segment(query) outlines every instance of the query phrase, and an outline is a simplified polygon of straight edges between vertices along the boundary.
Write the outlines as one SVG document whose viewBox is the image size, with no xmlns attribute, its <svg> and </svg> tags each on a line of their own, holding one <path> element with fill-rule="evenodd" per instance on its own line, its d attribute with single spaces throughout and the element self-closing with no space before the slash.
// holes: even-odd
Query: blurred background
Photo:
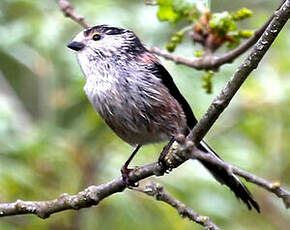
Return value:
<svg viewBox="0 0 290 230">
<path fill-rule="evenodd" d="M 57 5 L 57 1 L 13 0 L 1 0 L 0 5 L 0 181 L 0 202 L 12 202 L 17 199 L 30 200 L 44 200 L 56 198 L 62 193 L 74 194 L 92 184 L 100 184 L 120 176 L 120 167 L 132 151 L 132 147 L 117 138 L 94 111 L 83 91 L 84 79 L 73 52 L 67 49 L 66 45 L 82 28 L 71 20 L 64 17 Z M 280 181 L 283 187 L 290 190 L 290 55 L 290 29 L 289 24 L 283 30 L 257 69 L 250 77 L 206 137 L 207 141 L 225 160 L 271 181 Z M 280 199 L 258 187 L 248 183 L 246 183 L 261 206 L 262 213 L 250 212 L 234 196 L 227 188 L 218 184 L 201 165 L 192 161 L 186 163 L 168 175 L 161 178 L 149 178 L 163 184 L 170 193 L 202 215 L 207 215 L 223 229 L 244 229 L 283 230 L 290 229 L 290 214 Z M 23 229 L 53 230 L 128 229 L 156 229 L 160 230 L 187 229 L 202 229 L 197 225 L 180 217 L 174 209 L 145 195 L 127 190 L 122 193 L 114 195 L 103 201 L 96 207 L 74 211 L 67 211 L 52 215 L 49 219 L 43 220 L 31 215 L 0 218 L 0 229 L 14 230 Z M 164 22 L 159 22 L 156 16 L 157 7 L 144 5 L 144 1 L 124 0 L 110 0 L 88 1 L 73 0 L 76 11 L 85 17 L 90 24 L 108 24 L 130 28 L 149 46 L 156 45 L 164 48 L 174 29 Z M 213 94 L 206 94 L 201 86 L 203 73 L 162 59 L 181 91 L 190 103 L 198 119 L 202 116 L 211 102 L 241 62 L 241 57 L 232 64 L 223 66 L 213 79 L 214 89 Z M 215 12 L 226 10 L 234 11 L 244 7 L 252 9 L 255 15 L 244 21 L 241 26 L 252 30 L 263 24 L 280 2 L 271 0 L 222 0 L 212 0 L 211 9 Z M 131 165 L 141 165 L 156 161 L 163 144 L 144 147 Z M 189 40 L 177 48 L 176 53 L 191 57 L 196 49 Z"/>
</svg>

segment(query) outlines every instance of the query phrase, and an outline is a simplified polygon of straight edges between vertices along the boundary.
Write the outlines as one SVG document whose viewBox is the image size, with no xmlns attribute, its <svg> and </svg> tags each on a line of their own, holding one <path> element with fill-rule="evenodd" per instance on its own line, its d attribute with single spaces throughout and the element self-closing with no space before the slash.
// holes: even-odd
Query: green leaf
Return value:
<svg viewBox="0 0 290 230">
<path fill-rule="evenodd" d="M 178 15 L 174 10 L 172 6 L 160 6 L 158 11 L 157 14 L 159 20 L 162 21 L 176 22 L 178 18 Z"/>
<path fill-rule="evenodd" d="M 181 18 L 185 18 L 190 21 L 192 22 L 196 20 L 200 17 L 201 13 L 197 8 L 197 1 L 189 0 L 175 0 L 174 3 L 174 10 L 178 13 Z"/>
<path fill-rule="evenodd" d="M 197 57 L 201 57 L 203 55 L 203 51 L 202 50 L 199 50 L 195 51 L 195 56 Z"/>
<path fill-rule="evenodd" d="M 159 9 L 157 13 L 158 18 L 161 22 L 162 21 L 176 22 L 178 18 L 178 14 L 175 12 L 173 4 L 174 4 L 174 1 L 172 0 L 158 0 L 157 3 L 158 6 L 159 4 Z"/>
<path fill-rule="evenodd" d="M 186 0 L 158 0 L 156 4 L 160 7 L 157 13 L 158 19 L 162 21 L 168 21 L 172 23 L 176 23 L 178 20 L 182 19 L 186 19 L 191 22 L 198 19 L 200 15 L 200 13 L 196 6 L 197 2 L 198 1 Z"/>
<path fill-rule="evenodd" d="M 253 12 L 250 10 L 246 8 L 243 8 L 239 10 L 239 11 L 231 13 L 231 14 L 233 18 L 233 20 L 237 20 L 236 21 L 245 19 L 251 16 L 252 16 Z"/>
<path fill-rule="evenodd" d="M 210 71 L 206 71 L 202 79 L 203 80 L 202 85 L 202 86 L 205 90 L 207 94 L 211 94 L 213 89 L 213 86 L 212 79 L 215 73 L 216 72 Z"/>
<path fill-rule="evenodd" d="M 168 52 L 174 52 L 175 48 L 176 48 L 176 44 L 172 43 L 168 43 L 167 45 L 166 43 L 166 48 Z"/>
<path fill-rule="evenodd" d="M 237 28 L 237 26 L 230 13 L 225 11 L 225 12 L 220 13 L 216 13 L 212 15 L 212 17 L 210 21 L 210 26 L 211 28 L 216 30 L 219 34 L 223 36 L 227 34 L 227 33 L 231 31 L 235 31 Z"/>
<path fill-rule="evenodd" d="M 249 30 L 239 30 L 239 36 L 242 38 L 251 38 L 249 37 L 253 36 L 254 32 L 255 31 Z"/>
<path fill-rule="evenodd" d="M 231 35 L 231 39 L 233 39 L 227 43 L 227 47 L 229 48 L 233 48 L 238 46 L 240 43 L 241 37 L 238 33 L 234 35 Z"/>
</svg>

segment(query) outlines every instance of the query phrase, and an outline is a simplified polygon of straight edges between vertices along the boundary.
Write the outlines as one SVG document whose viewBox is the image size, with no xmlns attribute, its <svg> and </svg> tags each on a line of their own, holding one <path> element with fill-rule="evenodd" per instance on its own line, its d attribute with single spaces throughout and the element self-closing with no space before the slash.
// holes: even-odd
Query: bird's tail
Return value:
<svg viewBox="0 0 290 230">
<path fill-rule="evenodd" d="M 260 208 L 258 204 L 254 199 L 252 195 L 245 185 L 241 182 L 237 176 L 225 169 L 211 163 L 207 161 L 199 160 L 203 165 L 204 167 L 208 169 L 210 173 L 214 176 L 214 178 L 222 184 L 224 184 L 230 188 L 234 193 L 237 198 L 242 200 L 247 206 L 249 210 L 251 210 L 253 206 L 257 211 L 258 212 L 260 212 Z M 198 147 L 201 150 L 207 153 L 211 154 L 219 160 L 223 161 L 203 140 Z"/>
</svg>

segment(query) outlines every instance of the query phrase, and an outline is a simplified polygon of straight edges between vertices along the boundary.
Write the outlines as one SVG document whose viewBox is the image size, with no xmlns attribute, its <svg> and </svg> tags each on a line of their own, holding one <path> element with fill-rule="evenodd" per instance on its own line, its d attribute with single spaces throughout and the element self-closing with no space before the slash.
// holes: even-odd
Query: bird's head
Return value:
<svg viewBox="0 0 290 230">
<path fill-rule="evenodd" d="M 125 29 L 121 28 L 104 25 L 97 25 L 84 30 L 77 34 L 75 37 L 67 46 L 71 49 L 75 51 L 79 54 L 88 54 L 86 55 L 96 59 L 103 58 L 115 56 L 116 57 L 121 57 L 125 55 L 130 56 L 146 51 L 144 47 L 136 35 L 130 30 Z"/>
</svg>

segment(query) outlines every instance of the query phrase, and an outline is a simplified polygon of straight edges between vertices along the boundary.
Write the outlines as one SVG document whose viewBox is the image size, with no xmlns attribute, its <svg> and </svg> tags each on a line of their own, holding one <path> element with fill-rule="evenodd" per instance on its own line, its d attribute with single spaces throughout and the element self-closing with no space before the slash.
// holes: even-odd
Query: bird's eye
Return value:
<svg viewBox="0 0 290 230">
<path fill-rule="evenodd" d="M 99 33 L 95 33 L 93 34 L 92 35 L 92 40 L 97 41 L 101 39 L 101 35 Z"/>
</svg>

